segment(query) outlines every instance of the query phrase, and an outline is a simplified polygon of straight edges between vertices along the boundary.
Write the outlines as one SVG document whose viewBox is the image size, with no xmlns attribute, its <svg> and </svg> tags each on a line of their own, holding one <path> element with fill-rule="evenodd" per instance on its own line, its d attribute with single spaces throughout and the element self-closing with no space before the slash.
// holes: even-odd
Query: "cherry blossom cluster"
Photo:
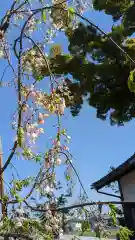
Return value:
<svg viewBox="0 0 135 240">
<path fill-rule="evenodd" d="M 0 30 L 0 58 L 7 59 L 9 55 L 9 52 L 8 45 L 4 36 L 4 32 Z"/>
<path fill-rule="evenodd" d="M 38 76 L 42 76 L 43 75 L 48 71 L 47 66 L 47 60 L 49 65 L 49 61 L 47 58 L 45 61 L 45 55 L 40 53 L 38 49 L 36 47 L 34 48 L 33 48 L 29 50 L 27 50 L 24 54 L 23 52 L 22 61 L 22 66 L 23 70 L 29 73 L 31 73 L 32 72 L 35 78 L 38 78 Z"/>
<path fill-rule="evenodd" d="M 63 235 L 63 231 L 61 227 L 62 220 L 60 215 L 59 217 L 58 213 L 57 216 L 53 216 L 51 211 L 48 211 L 47 214 L 46 219 L 47 217 L 47 220 L 45 224 L 45 230 L 48 232 L 53 234 L 53 235 L 58 237 L 59 236 Z"/>
</svg>

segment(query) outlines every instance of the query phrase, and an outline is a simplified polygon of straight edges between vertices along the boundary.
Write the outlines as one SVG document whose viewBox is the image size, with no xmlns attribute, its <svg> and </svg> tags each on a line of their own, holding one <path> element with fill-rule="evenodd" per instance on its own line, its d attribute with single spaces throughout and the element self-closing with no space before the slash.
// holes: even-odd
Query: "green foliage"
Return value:
<svg viewBox="0 0 135 240">
<path fill-rule="evenodd" d="M 22 157 L 26 157 L 24 158 L 29 159 L 33 158 L 33 154 L 30 148 L 24 148 L 23 151 L 22 155 L 24 156 Z"/>
<path fill-rule="evenodd" d="M 46 10 L 42 10 L 41 13 L 43 23 L 44 22 L 46 22 Z"/>
<path fill-rule="evenodd" d="M 113 223 L 116 227 L 116 215 L 117 209 L 115 205 L 113 204 L 109 204 L 110 210 L 111 210 L 109 214 L 112 218 Z"/>
<path fill-rule="evenodd" d="M 132 3 L 132 1 L 130 0 L 119 0 L 121 1 L 113 0 L 104 0 L 102 1 L 98 0 L 94 0 L 93 3 L 94 8 L 97 10 L 104 10 L 106 14 L 112 15 L 114 20 L 118 20 L 122 15 L 123 14 L 125 13 L 129 6 L 130 7 Z"/>
<path fill-rule="evenodd" d="M 67 83 L 72 94 L 72 101 L 67 100 L 65 95 L 66 104 L 68 108 L 70 106 L 73 116 L 77 116 L 86 98 L 89 104 L 89 105 L 95 108 L 97 112 L 97 117 L 103 120 L 105 120 L 109 115 L 111 124 L 123 125 L 123 123 L 129 121 L 135 117 L 135 109 L 134 86 L 133 80 L 134 66 L 124 54 L 106 37 L 101 34 L 94 26 L 80 23 L 74 31 L 69 24 L 66 29 L 66 33 L 69 43 L 69 55 L 62 55 L 58 54 L 48 57 L 52 72 L 55 74 L 61 74 L 71 76 L 66 79 Z M 95 10 L 102 10 L 113 17 L 114 21 L 121 19 L 121 22 L 112 27 L 112 31 L 108 33 L 108 37 L 111 37 L 135 60 L 135 43 L 134 38 L 128 38 L 135 32 L 135 17 L 134 12 L 135 4 L 130 0 L 119 0 L 121 1 L 106 0 L 102 1 L 94 0 L 93 5 Z M 50 74 L 49 73 L 45 65 L 39 72 L 34 75 L 36 79 L 42 79 Z M 69 15 L 74 15 L 74 9 L 70 8 L 68 10 Z M 54 17 L 55 20 L 57 14 Z M 40 71 L 42 74 L 39 75 Z"/>
<path fill-rule="evenodd" d="M 42 158 L 43 157 L 39 154 L 34 156 L 34 160 L 37 162 L 40 162 Z"/>
<path fill-rule="evenodd" d="M 124 227 L 120 226 L 120 231 L 119 229 L 118 235 L 120 239 L 121 240 L 129 240 L 131 236 L 132 238 L 133 235 L 133 231 L 130 230 L 126 227 Z"/>
<path fill-rule="evenodd" d="M 68 11 L 70 14 L 74 14 L 75 12 L 74 8 L 70 7 L 69 9 L 68 7 Z"/>
<path fill-rule="evenodd" d="M 82 233 L 86 231 L 90 231 L 90 226 L 89 222 L 85 220 L 85 221 L 82 222 L 81 229 L 82 229 Z"/>
<path fill-rule="evenodd" d="M 128 87 L 130 91 L 135 93 L 135 70 L 132 70 L 129 75 L 128 82 Z"/>
<path fill-rule="evenodd" d="M 133 237 L 133 231 L 130 230 L 126 227 L 121 226 L 120 225 L 119 230 L 117 233 L 118 237 L 119 235 L 120 240 L 129 240 L 132 235 Z M 117 226 L 116 217 L 116 213 L 117 215 L 118 211 L 117 207 L 113 204 L 109 204 L 110 210 L 111 210 L 109 214 L 112 218 L 112 219 L 114 226 Z"/>
<path fill-rule="evenodd" d="M 22 180 L 14 180 L 11 182 L 12 188 L 10 189 L 10 193 L 12 197 L 13 197 L 18 201 L 16 202 L 21 202 L 24 200 L 20 197 L 19 193 L 23 191 L 23 189 L 28 187 L 31 183 L 33 179 L 32 177 L 27 177 L 29 178 L 26 178 Z"/>
<path fill-rule="evenodd" d="M 23 150 L 22 155 L 24 158 L 29 160 L 30 159 L 31 160 L 32 159 L 36 161 L 36 162 L 40 162 L 42 158 L 42 155 L 40 154 L 34 154 L 30 148 L 24 147 Z"/>
<path fill-rule="evenodd" d="M 70 176 L 68 175 L 66 175 L 66 180 L 69 181 L 70 180 Z"/>
<path fill-rule="evenodd" d="M 26 219 L 23 221 L 23 225 L 19 228 L 16 228 L 14 221 L 10 219 L 7 217 L 3 219 L 3 224 L 1 224 L 0 228 L 0 232 L 5 232 L 6 234 L 6 232 L 10 233 L 14 232 L 24 234 L 22 233 L 30 235 L 32 231 L 36 233 L 38 237 L 41 237 L 41 239 L 50 240 L 52 240 L 52 238 L 51 234 L 49 234 L 45 231 L 44 227 L 41 223 L 40 221 L 30 219 Z"/>
<path fill-rule="evenodd" d="M 134 96 L 130 92 L 127 86 L 127 82 L 129 74 L 130 68 L 129 62 L 126 62 L 124 57 L 110 41 L 98 34 L 94 28 L 81 25 L 75 31 L 74 33 L 69 39 L 70 42 L 69 49 L 72 55 L 79 55 L 79 57 L 88 58 L 88 56 L 92 59 L 83 64 L 78 64 L 80 67 L 77 72 L 75 67 L 72 73 L 74 78 L 78 79 L 78 82 L 71 84 L 70 88 L 73 93 L 77 95 L 79 100 L 78 103 L 80 106 L 83 102 L 84 96 L 87 95 L 88 97 L 89 104 L 97 109 L 97 117 L 98 117 L 104 120 L 111 109 L 115 110 L 113 114 L 110 114 L 110 119 L 112 124 L 115 123 L 121 124 L 124 121 L 129 121 L 133 116 L 133 112 L 135 107 L 132 103 L 134 100 Z M 117 37 L 116 32 L 117 29 L 113 29 L 111 35 Z M 131 105 L 132 110 L 128 111 Z"/>
<path fill-rule="evenodd" d="M 72 102 L 66 101 L 66 105 L 71 108 L 72 116 L 76 116 L 79 112 L 86 98 L 88 103 L 97 110 L 97 117 L 103 120 L 105 120 L 109 115 L 111 124 L 123 125 L 123 123 L 129 121 L 135 117 L 135 100 L 133 91 L 133 80 L 132 83 L 132 87 L 128 87 L 131 83 L 134 67 L 124 54 L 119 50 L 105 37 L 98 32 L 94 27 L 85 25 L 81 23 L 78 28 L 71 32 L 71 28 L 67 29 L 66 33 L 69 41 L 69 50 L 71 55 L 59 56 L 50 59 L 51 65 L 54 73 L 67 75 L 69 73 L 71 77 L 67 78 L 66 81 L 72 94 Z M 134 40 L 130 39 L 130 40 L 125 37 L 129 34 L 122 23 L 120 25 L 113 27 L 112 31 L 107 35 L 112 37 L 118 43 L 119 43 L 130 56 L 135 60 L 135 47 Z"/>
<path fill-rule="evenodd" d="M 56 75 L 62 74 L 66 76 L 69 74 L 72 76 L 65 79 L 71 93 L 70 98 L 65 95 L 63 95 L 66 101 L 66 105 L 71 108 L 72 116 L 76 116 L 79 112 L 86 98 L 90 106 L 96 108 L 98 118 L 105 120 L 108 115 L 110 115 L 110 123 L 120 125 L 132 119 L 135 115 L 135 105 L 134 94 L 129 90 L 127 82 L 129 83 L 128 79 L 130 74 L 134 69 L 128 59 L 105 37 L 98 32 L 95 27 L 85 25 L 81 23 L 74 31 L 69 27 L 66 32 L 69 42 L 69 55 L 61 55 L 61 49 L 57 46 L 53 46 L 50 55 L 47 59 L 51 67 L 51 71 Z M 126 31 L 123 24 L 121 24 L 112 28 L 112 32 L 107 35 L 112 37 L 120 44 L 124 44 L 123 46 L 128 53 L 135 59 L 135 53 L 133 50 L 135 47 L 134 40 L 126 40 L 125 42 Z M 38 64 L 38 70 L 33 68 L 33 76 L 37 80 L 41 80 L 50 74 L 45 64 L 41 64 L 41 68 Z M 31 50 L 29 50 L 25 57 L 31 59 Z M 37 48 L 35 54 L 39 54 Z M 51 104 L 50 109 L 54 107 Z"/>
<path fill-rule="evenodd" d="M 13 230 L 15 227 L 15 225 L 13 221 L 7 217 L 6 216 L 3 220 L 3 224 L 1 224 L 0 228 L 0 232 L 9 232 L 13 231 Z"/>
<path fill-rule="evenodd" d="M 9 200 L 9 199 L 8 195 L 4 195 L 2 199 L 2 202 L 5 203 Z"/>
</svg>

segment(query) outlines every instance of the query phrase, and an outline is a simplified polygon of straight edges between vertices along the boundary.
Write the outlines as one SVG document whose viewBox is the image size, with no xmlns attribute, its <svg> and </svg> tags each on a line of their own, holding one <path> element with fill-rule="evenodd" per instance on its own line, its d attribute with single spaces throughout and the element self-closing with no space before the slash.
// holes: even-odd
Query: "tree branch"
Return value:
<svg viewBox="0 0 135 240">
<path fill-rule="evenodd" d="M 21 126 L 22 111 L 21 100 L 22 96 L 21 98 L 21 63 L 22 47 L 22 43 L 20 40 L 20 47 L 18 59 L 18 120 L 17 135 L 18 137 L 18 133 L 19 129 Z M 10 154 L 8 158 L 1 171 L 0 170 L 0 174 L 2 174 L 8 166 L 9 165 L 11 160 L 12 160 L 12 156 L 13 157 L 15 152 L 18 145 L 18 141 L 17 139 L 14 143 L 14 145 Z"/>
<path fill-rule="evenodd" d="M 16 150 L 18 143 L 17 145 L 17 141 L 15 141 L 14 145 L 10 154 L 6 162 L 0 172 L 0 175 L 3 173 L 10 163 L 11 160 Z"/>
<path fill-rule="evenodd" d="M 114 201 L 100 202 L 89 202 L 80 204 L 72 205 L 64 207 L 59 208 L 43 209 L 36 208 L 30 205 L 25 201 L 24 202 L 28 208 L 29 208 L 33 211 L 38 212 L 46 212 L 50 210 L 53 211 L 57 211 L 57 212 L 61 211 L 74 209 L 77 208 L 81 208 L 89 206 L 98 205 L 107 205 L 111 204 L 120 205 L 130 205 L 135 206 L 135 202 L 118 201 Z"/>
</svg>

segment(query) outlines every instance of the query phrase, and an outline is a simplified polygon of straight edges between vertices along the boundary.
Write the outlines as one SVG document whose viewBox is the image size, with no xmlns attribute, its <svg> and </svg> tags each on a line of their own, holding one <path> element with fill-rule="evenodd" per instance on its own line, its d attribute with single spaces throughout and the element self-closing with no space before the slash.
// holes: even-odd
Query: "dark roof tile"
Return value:
<svg viewBox="0 0 135 240">
<path fill-rule="evenodd" d="M 135 169 L 135 152 L 130 158 L 118 167 L 116 168 L 105 176 L 99 180 L 95 182 L 91 185 L 91 188 L 94 189 L 98 190 L 104 187 L 112 182 L 117 181 L 123 176 L 128 173 Z"/>
</svg>

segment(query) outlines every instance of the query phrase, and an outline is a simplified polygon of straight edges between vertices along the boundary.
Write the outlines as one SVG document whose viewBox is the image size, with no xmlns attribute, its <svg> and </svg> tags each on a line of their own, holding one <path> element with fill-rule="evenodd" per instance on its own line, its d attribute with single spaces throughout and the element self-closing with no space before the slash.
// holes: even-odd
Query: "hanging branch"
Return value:
<svg viewBox="0 0 135 240">
<path fill-rule="evenodd" d="M 84 187 L 79 175 L 76 169 L 73 164 L 70 160 L 68 156 L 65 152 L 61 151 L 63 152 L 58 152 L 62 154 L 66 157 L 66 158 L 68 162 L 71 166 L 76 175 L 81 187 L 82 187 L 83 190 L 85 195 L 86 195 L 87 199 L 89 199 L 88 195 Z"/>
<path fill-rule="evenodd" d="M 21 95 L 21 62 L 22 46 L 22 42 L 20 42 L 20 47 L 18 61 L 18 121 L 17 136 L 18 137 L 19 130 L 21 126 L 22 110 Z M 6 169 L 10 163 L 15 153 L 16 149 L 18 145 L 18 138 L 14 143 L 14 145 L 10 154 L 6 162 L 0 172 L 1 175 Z"/>
</svg>

